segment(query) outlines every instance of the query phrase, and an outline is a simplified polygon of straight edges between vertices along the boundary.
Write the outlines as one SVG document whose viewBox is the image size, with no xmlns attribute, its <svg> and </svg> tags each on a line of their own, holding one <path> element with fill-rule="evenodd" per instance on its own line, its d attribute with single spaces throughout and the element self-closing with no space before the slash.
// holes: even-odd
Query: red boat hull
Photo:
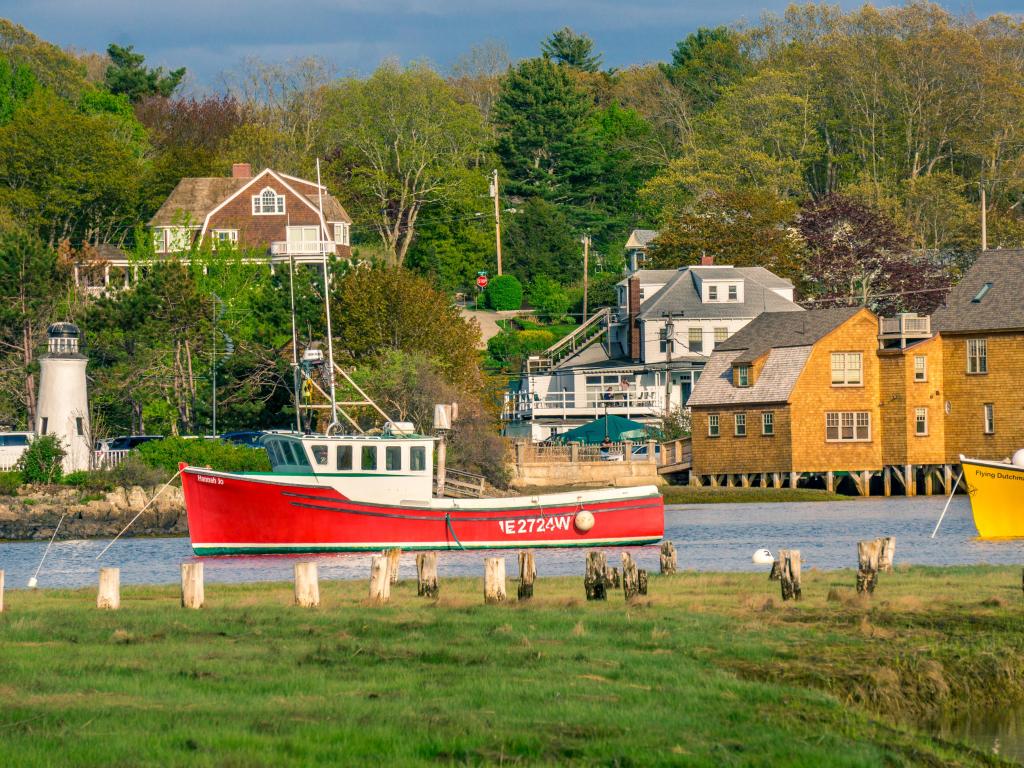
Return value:
<svg viewBox="0 0 1024 768">
<path fill-rule="evenodd" d="M 187 468 L 181 473 L 193 551 L 198 555 L 251 554 L 379 550 L 390 546 L 405 549 L 444 549 L 550 547 L 647 544 L 661 540 L 664 527 L 663 497 L 653 489 L 637 493 L 620 489 L 610 491 L 607 498 L 593 499 L 593 493 L 582 494 L 579 501 L 562 494 L 556 504 L 543 504 L 533 497 L 456 503 L 449 509 L 411 504 L 385 505 L 350 500 L 331 487 L 287 484 L 271 478 L 230 474 Z M 588 530 L 581 530 L 577 516 L 581 511 L 591 512 L 595 524 Z"/>
</svg>

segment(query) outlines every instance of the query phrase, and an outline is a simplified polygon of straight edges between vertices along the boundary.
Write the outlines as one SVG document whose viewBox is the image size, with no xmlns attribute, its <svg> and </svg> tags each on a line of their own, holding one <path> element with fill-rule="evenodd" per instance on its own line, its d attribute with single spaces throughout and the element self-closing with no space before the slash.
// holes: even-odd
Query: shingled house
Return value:
<svg viewBox="0 0 1024 768">
<path fill-rule="evenodd" d="M 297 263 L 318 262 L 327 254 L 349 259 L 351 218 L 335 197 L 323 185 L 267 168 L 254 175 L 249 163 L 235 163 L 230 177 L 191 177 L 181 179 L 148 223 L 157 257 L 176 256 L 187 261 L 191 248 L 208 243 L 215 249 L 222 242 L 265 257 L 270 264 L 293 260 Z M 101 292 L 127 282 L 136 266 L 122 253 L 107 253 L 100 259 L 101 263 L 90 265 L 90 275 L 102 275 L 102 280 L 92 279 L 91 292 Z"/>
</svg>

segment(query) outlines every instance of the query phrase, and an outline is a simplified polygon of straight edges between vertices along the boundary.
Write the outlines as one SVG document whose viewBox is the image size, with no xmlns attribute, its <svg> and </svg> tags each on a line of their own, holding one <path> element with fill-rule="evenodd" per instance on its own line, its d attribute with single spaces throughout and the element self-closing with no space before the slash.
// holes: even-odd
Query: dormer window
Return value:
<svg viewBox="0 0 1024 768">
<path fill-rule="evenodd" d="M 712 302 L 718 301 L 718 286 L 714 285 L 710 285 L 708 289 L 708 300 Z"/>
<path fill-rule="evenodd" d="M 750 386 L 751 374 L 750 365 L 738 365 L 734 367 L 734 378 L 735 386 L 743 388 Z"/>
<path fill-rule="evenodd" d="M 735 285 L 728 285 L 728 301 L 738 301 L 738 287 Z"/>
<path fill-rule="evenodd" d="M 346 246 L 350 244 L 349 225 L 343 222 L 333 224 L 334 236 L 334 242 L 338 245 L 344 245 Z"/>
<path fill-rule="evenodd" d="M 279 195 L 273 188 L 266 187 L 257 195 L 252 196 L 252 211 L 254 215 L 276 215 L 285 213 L 285 199 L 283 195 Z"/>
</svg>

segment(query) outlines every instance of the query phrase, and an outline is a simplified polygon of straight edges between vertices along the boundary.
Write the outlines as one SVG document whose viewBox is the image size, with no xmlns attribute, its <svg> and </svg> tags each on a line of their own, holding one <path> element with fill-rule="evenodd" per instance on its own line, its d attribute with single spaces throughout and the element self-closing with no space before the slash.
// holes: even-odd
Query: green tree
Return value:
<svg viewBox="0 0 1024 768">
<path fill-rule="evenodd" d="M 74 102 L 83 89 L 88 88 L 85 66 L 73 55 L 53 44 L 42 40 L 21 26 L 6 19 L 0 19 L 0 54 L 15 69 L 20 66 L 27 68 L 38 83 L 58 95 Z"/>
<path fill-rule="evenodd" d="M 450 85 L 428 67 L 418 64 L 402 69 L 393 64 L 381 65 L 368 80 L 349 78 L 331 87 L 325 97 L 327 154 L 331 159 L 329 171 L 355 218 L 376 230 L 389 262 L 401 266 L 415 237 L 419 215 L 425 207 L 442 202 L 457 193 L 478 170 L 477 164 L 487 137 L 480 113 L 472 106 L 460 103 Z"/>
<path fill-rule="evenodd" d="M 568 311 L 571 301 L 567 291 L 558 283 L 545 275 L 538 275 L 530 285 L 528 291 L 528 301 L 534 308 L 541 319 L 548 321 L 556 321 L 562 319 Z"/>
<path fill-rule="evenodd" d="M 484 294 L 484 300 L 489 308 L 499 311 L 519 310 L 522 305 L 523 297 L 523 291 L 521 283 L 514 275 L 504 274 L 494 278 L 490 281 Z"/>
<path fill-rule="evenodd" d="M 10 122 L 15 112 L 37 88 L 37 81 L 29 68 L 23 64 L 11 64 L 8 60 L 0 59 L 0 126 L 5 125 Z"/>
<path fill-rule="evenodd" d="M 111 43 L 106 50 L 111 61 L 105 73 L 105 86 L 114 95 L 124 94 L 133 104 L 148 96 L 156 95 L 166 97 L 170 97 L 180 83 L 186 72 L 184 67 L 170 71 L 165 74 L 162 67 L 148 68 L 144 66 L 145 56 L 135 52 L 133 45 L 121 46 Z"/>
<path fill-rule="evenodd" d="M 575 33 L 570 27 L 563 27 L 552 34 L 540 44 L 543 56 L 561 64 L 586 72 L 596 72 L 601 68 L 602 56 L 593 52 L 594 43 L 587 35 Z"/>
<path fill-rule="evenodd" d="M 725 27 L 719 27 L 711 29 L 702 27 L 677 43 L 672 53 L 672 63 L 660 65 L 671 82 L 682 89 L 698 112 L 705 111 L 715 104 L 725 90 L 739 82 L 753 71 L 753 64 L 741 48 L 741 38 L 737 33 Z"/>
<path fill-rule="evenodd" d="M 535 197 L 526 201 L 509 221 L 504 234 L 504 253 L 505 271 L 515 275 L 524 283 L 531 283 L 538 275 L 544 275 L 564 284 L 573 281 L 582 271 L 582 247 L 572 225 L 563 210 L 553 203 Z"/>
</svg>

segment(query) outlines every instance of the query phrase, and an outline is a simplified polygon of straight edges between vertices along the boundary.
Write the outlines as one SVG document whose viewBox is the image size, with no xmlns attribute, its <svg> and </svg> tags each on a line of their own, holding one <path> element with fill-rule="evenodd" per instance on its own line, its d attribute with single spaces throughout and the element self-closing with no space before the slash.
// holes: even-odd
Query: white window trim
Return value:
<svg viewBox="0 0 1024 768">
<path fill-rule="evenodd" d="M 341 245 L 346 246 L 350 245 L 350 227 L 348 223 L 344 222 L 333 222 L 333 229 L 334 243 L 337 245 Z"/>
<path fill-rule="evenodd" d="M 913 374 L 915 383 L 927 382 L 928 379 L 927 374 L 927 355 L 914 355 L 914 369 Z M 917 366 L 919 361 L 924 362 L 920 371 L 919 371 Z M 918 376 L 919 372 L 922 376 Z"/>
<path fill-rule="evenodd" d="M 983 426 L 984 434 L 989 435 L 995 435 L 995 429 L 994 404 L 990 403 L 983 404 Z"/>
<path fill-rule="evenodd" d="M 283 215 L 287 212 L 285 196 L 277 192 L 274 188 L 267 186 L 251 197 L 252 209 L 252 214 L 257 216 L 268 215 Z M 270 211 L 264 211 L 262 203 L 263 196 L 265 192 L 270 192 L 275 195 L 274 210 Z M 279 206 L 280 210 L 276 210 Z"/>
<path fill-rule="evenodd" d="M 762 436 L 775 436 L 774 425 L 774 413 L 772 410 L 767 412 L 762 412 Z M 771 429 L 769 430 L 766 428 L 770 425 Z"/>
<path fill-rule="evenodd" d="M 747 436 L 746 417 L 746 412 L 734 414 L 734 435 L 737 437 L 743 437 Z M 742 425 L 742 432 L 741 429 L 741 423 Z"/>
<path fill-rule="evenodd" d="M 928 408 L 915 408 L 915 417 L 914 421 L 915 425 L 915 436 L 920 437 L 927 437 L 929 434 L 929 421 Z M 919 431 L 918 425 L 922 423 L 921 419 L 919 418 L 922 414 L 924 416 L 923 423 L 924 427 L 924 431 Z"/>
<path fill-rule="evenodd" d="M 714 438 L 719 437 L 721 433 L 720 426 L 720 414 L 708 414 L 708 436 Z"/>
<path fill-rule="evenodd" d="M 825 441 L 828 443 L 850 443 L 854 442 L 863 443 L 868 443 L 872 442 L 872 432 L 871 415 L 869 411 L 834 411 L 832 412 L 826 412 L 826 424 Z M 850 439 L 844 439 L 842 436 L 842 428 L 843 430 L 842 418 L 844 414 L 852 415 L 854 420 L 854 437 Z M 864 413 L 867 417 L 867 438 L 856 438 L 857 428 L 857 416 Z M 839 420 L 838 427 L 839 438 L 828 438 L 828 417 L 833 414 L 837 416 Z"/>
<path fill-rule="evenodd" d="M 737 365 L 734 369 L 736 377 L 736 381 L 735 386 L 738 388 L 749 388 L 752 384 L 751 380 L 752 376 L 752 367 L 746 363 L 741 365 Z M 741 377 L 741 373 L 746 375 Z"/>
<path fill-rule="evenodd" d="M 988 373 L 987 357 L 987 338 L 973 338 L 967 340 L 966 349 L 966 373 L 969 375 L 984 375 Z M 971 371 L 973 357 L 978 359 L 978 370 Z M 975 348 L 975 353 L 972 355 L 972 344 Z M 984 354 L 979 354 L 982 349 Z M 984 364 L 982 367 L 982 360 Z"/>
<path fill-rule="evenodd" d="M 831 386 L 839 388 L 860 387 L 864 387 L 864 356 L 862 352 L 832 352 L 830 356 L 830 379 L 832 382 Z M 843 381 L 838 383 L 834 380 L 835 366 L 835 359 L 838 355 L 843 357 Z M 849 364 L 850 358 L 859 359 L 860 364 L 858 369 L 852 369 Z M 853 382 L 849 381 L 852 370 L 856 370 L 859 374 L 859 381 Z"/>
</svg>

